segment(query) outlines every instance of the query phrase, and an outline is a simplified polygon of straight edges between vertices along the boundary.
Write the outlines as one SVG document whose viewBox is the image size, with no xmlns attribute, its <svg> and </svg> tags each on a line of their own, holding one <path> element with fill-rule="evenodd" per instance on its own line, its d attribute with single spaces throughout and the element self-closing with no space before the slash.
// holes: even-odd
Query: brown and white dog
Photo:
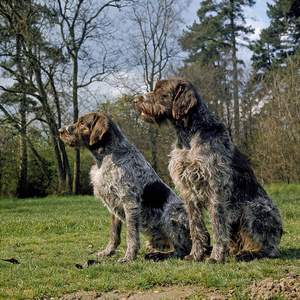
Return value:
<svg viewBox="0 0 300 300">
<path fill-rule="evenodd" d="M 228 246 L 238 260 L 250 260 L 256 258 L 268 257 L 273 258 L 278 257 L 278 247 L 282 233 L 282 222 L 279 210 L 269 197 L 255 176 L 246 159 L 232 142 L 224 125 L 213 116 L 191 82 L 183 78 L 173 78 L 157 81 L 154 91 L 138 96 L 134 101 L 143 121 L 160 125 L 169 121 L 175 128 L 177 135 L 177 141 L 170 156 L 169 170 L 176 187 L 181 193 L 186 203 L 188 211 L 192 241 L 192 251 L 185 259 L 198 261 L 203 259 L 206 245 L 206 229 L 203 216 L 203 209 L 207 209 L 211 219 L 212 229 L 213 249 L 208 262 L 223 263 Z"/>
<path fill-rule="evenodd" d="M 90 112 L 80 117 L 77 123 L 59 129 L 60 137 L 66 144 L 72 147 L 85 147 L 90 151 L 97 163 L 92 167 L 90 174 L 96 198 L 100 198 L 112 215 L 110 235 L 110 240 L 105 250 L 98 253 L 97 257 L 113 255 L 121 240 L 120 236 L 122 223 L 126 223 L 127 231 L 127 250 L 124 258 L 118 261 L 127 262 L 136 259 L 140 244 L 139 232 L 150 238 L 150 243 L 154 248 L 167 247 L 174 250 L 168 253 L 153 252 L 146 255 L 146 259 L 160 260 L 169 257 L 178 257 L 182 258 L 190 252 L 192 244 L 190 236 L 188 215 L 184 203 L 159 177 L 150 165 L 135 147 L 126 139 L 117 126 L 105 112 Z M 209 240 L 209 234 L 206 232 L 206 239 Z"/>
</svg>

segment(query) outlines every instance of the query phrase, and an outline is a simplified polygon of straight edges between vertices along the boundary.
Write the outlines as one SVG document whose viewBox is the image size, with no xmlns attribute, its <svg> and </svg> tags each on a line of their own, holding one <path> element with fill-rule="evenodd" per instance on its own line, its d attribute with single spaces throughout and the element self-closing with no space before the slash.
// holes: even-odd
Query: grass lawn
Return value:
<svg viewBox="0 0 300 300">
<path fill-rule="evenodd" d="M 276 260 L 264 259 L 247 263 L 241 262 L 236 262 L 229 256 L 225 265 L 210 265 L 203 263 L 194 263 L 173 259 L 158 263 L 144 261 L 143 257 L 145 253 L 144 243 L 135 262 L 124 264 L 117 263 L 118 258 L 124 255 L 126 248 L 126 240 L 124 226 L 122 233 L 122 242 L 115 256 L 101 260 L 101 263 L 81 270 L 76 268 L 74 264 L 82 264 L 95 256 L 91 253 L 104 249 L 109 239 L 110 215 L 100 202 L 91 196 L 63 197 L 52 196 L 44 198 L 28 199 L 0 199 L 0 259 L 7 259 L 16 258 L 21 264 L 13 264 L 6 261 L 0 260 L 0 299 L 25 299 L 58 297 L 65 294 L 80 290 L 104 292 L 113 290 L 134 292 L 138 290 L 157 289 L 174 285 L 197 287 L 194 299 L 200 298 L 208 292 L 217 290 L 220 295 L 226 295 L 230 290 L 234 299 L 242 299 L 242 293 L 254 280 L 258 282 L 268 277 L 279 279 L 289 274 L 300 274 L 300 185 L 291 184 L 289 185 L 272 185 L 266 187 L 269 194 L 280 210 L 283 218 L 284 226 L 284 234 L 281 241 L 280 248 L 281 258 Z"/>
</svg>

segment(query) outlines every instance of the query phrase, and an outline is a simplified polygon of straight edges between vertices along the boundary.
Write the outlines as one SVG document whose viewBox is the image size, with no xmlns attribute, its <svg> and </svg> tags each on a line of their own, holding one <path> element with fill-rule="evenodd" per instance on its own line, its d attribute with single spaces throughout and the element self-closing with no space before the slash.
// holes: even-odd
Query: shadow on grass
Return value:
<svg viewBox="0 0 300 300">
<path fill-rule="evenodd" d="M 297 248 L 292 248 L 288 249 L 280 250 L 280 259 L 284 260 L 293 259 L 300 259 L 300 248 L 296 249 Z"/>
</svg>

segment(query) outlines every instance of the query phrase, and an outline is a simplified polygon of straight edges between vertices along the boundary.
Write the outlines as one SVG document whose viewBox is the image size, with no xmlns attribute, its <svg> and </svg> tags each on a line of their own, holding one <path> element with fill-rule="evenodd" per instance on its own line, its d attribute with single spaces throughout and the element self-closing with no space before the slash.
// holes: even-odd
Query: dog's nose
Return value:
<svg viewBox="0 0 300 300">
<path fill-rule="evenodd" d="M 61 128 L 57 131 L 61 134 L 65 131 L 63 130 L 65 129 Z"/>
</svg>

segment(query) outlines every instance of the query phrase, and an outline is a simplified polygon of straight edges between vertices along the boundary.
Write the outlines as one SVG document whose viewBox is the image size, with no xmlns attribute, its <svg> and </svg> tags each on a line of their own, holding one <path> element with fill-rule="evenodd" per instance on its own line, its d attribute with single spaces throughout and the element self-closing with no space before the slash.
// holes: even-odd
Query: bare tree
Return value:
<svg viewBox="0 0 300 300">
<path fill-rule="evenodd" d="M 108 35 L 112 34 L 112 28 L 110 20 L 108 16 L 108 9 L 112 7 L 119 8 L 132 2 L 128 0 L 111 0 L 102 1 L 84 0 L 68 1 L 56 0 L 58 8 L 53 10 L 57 13 L 57 21 L 60 27 L 61 36 L 65 47 L 72 62 L 72 89 L 73 111 L 73 121 L 76 122 L 79 115 L 78 92 L 80 88 L 85 87 L 96 81 L 101 81 L 116 67 L 108 62 L 108 58 L 114 54 L 113 51 L 108 50 L 105 46 Z M 74 173 L 73 182 L 73 193 L 78 195 L 79 191 L 80 157 L 79 149 L 75 149 Z M 95 50 L 101 53 L 102 56 L 98 62 L 98 58 L 92 57 L 91 52 L 92 47 L 87 45 L 92 43 Z M 100 51 L 99 45 L 103 46 Z"/>
<path fill-rule="evenodd" d="M 182 21 L 181 14 L 188 5 L 189 1 L 164 0 L 160 1 L 150 0 L 142 0 L 135 3 L 131 8 L 129 15 L 129 19 L 132 24 L 128 30 L 129 34 L 127 49 L 130 56 L 131 64 L 134 68 L 141 76 L 146 87 L 147 91 L 152 91 L 156 81 L 161 79 L 170 69 L 181 50 L 178 44 L 178 38 L 180 34 L 180 26 Z M 151 138 L 152 152 L 152 166 L 157 172 L 157 149 L 158 129 L 150 125 L 149 132 Z"/>
<path fill-rule="evenodd" d="M 264 95 L 266 104 L 261 115 L 258 139 L 254 151 L 253 159 L 257 166 L 257 172 L 265 182 L 285 182 L 299 181 L 300 175 L 299 167 L 300 161 L 300 90 L 299 92 L 300 81 L 299 70 L 300 62 L 299 58 L 288 62 L 286 67 L 272 71 L 265 78 L 263 84 L 265 93 Z"/>
<path fill-rule="evenodd" d="M 129 15 L 132 24 L 128 31 L 130 43 L 128 45 L 131 56 L 131 62 L 141 74 L 148 90 L 153 91 L 155 81 L 161 79 L 182 49 L 178 46 L 178 40 L 181 30 L 182 21 L 181 16 L 184 8 L 188 6 L 189 1 L 163 0 L 164 1 L 146 0 L 142 0 L 134 4 Z"/>
</svg>

